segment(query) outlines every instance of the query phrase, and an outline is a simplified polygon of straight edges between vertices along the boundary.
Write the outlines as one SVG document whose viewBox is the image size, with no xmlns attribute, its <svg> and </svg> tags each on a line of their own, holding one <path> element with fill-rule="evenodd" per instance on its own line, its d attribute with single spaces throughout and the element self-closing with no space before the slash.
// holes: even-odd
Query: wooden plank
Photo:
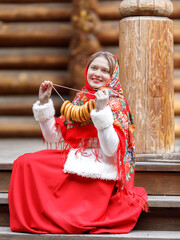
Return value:
<svg viewBox="0 0 180 240">
<path fill-rule="evenodd" d="M 178 138 L 180 137 L 180 122 L 175 122 L 175 137 Z"/>
<path fill-rule="evenodd" d="M 0 73 L 0 93 L 1 95 L 18 94 L 23 94 L 32 93 L 37 95 L 40 84 L 45 80 L 49 80 L 53 82 L 54 83 L 66 86 L 70 86 L 70 85 L 67 72 L 63 71 L 44 71 L 46 70 L 38 71 L 25 71 L 27 70 L 21 71 L 16 70 L 18 71 L 13 70 L 11 71 L 5 70 L 1 70 Z M 61 89 L 61 94 L 69 94 L 69 91 L 66 89 Z"/>
<path fill-rule="evenodd" d="M 0 116 L 4 116 L 2 115 L 9 116 L 19 116 L 17 115 L 23 116 L 28 115 L 32 115 L 32 106 L 38 99 L 38 95 L 36 96 L 23 96 L 17 95 L 19 96 L 6 96 L 0 97 Z M 57 115 L 58 113 L 59 115 L 60 108 L 62 104 L 62 100 L 57 95 L 54 91 L 52 94 L 52 98 Z M 61 96 L 65 99 L 69 99 L 71 100 L 70 96 L 65 95 Z"/>
<path fill-rule="evenodd" d="M 148 201 L 149 207 L 164 208 L 180 208 L 180 196 L 153 196 L 149 195 L 148 197 Z M 0 193 L 0 204 L 8 204 L 8 193 Z"/>
<path fill-rule="evenodd" d="M 180 174 L 175 172 L 149 172 L 151 173 L 145 172 L 136 172 L 135 177 L 135 186 L 144 187 L 146 190 L 148 194 L 152 195 L 180 195 Z"/>
<path fill-rule="evenodd" d="M 70 21 L 72 10 L 72 3 L 36 3 L 38 2 L 29 4 L 25 1 L 21 4 L 13 4 L 15 3 L 9 4 L 4 4 L 0 3 L 0 10 L 1 8 L 0 15 L 0 21 L 12 22 L 21 21 Z"/>
<path fill-rule="evenodd" d="M 176 76 L 174 78 L 174 91 L 176 92 L 180 92 L 180 77 Z"/>
<path fill-rule="evenodd" d="M 5 117 L 0 117 L 0 137 L 40 137 L 42 136 L 40 128 L 38 122 L 35 121 L 33 117 L 15 117 L 11 118 Z"/>
<path fill-rule="evenodd" d="M 44 70 L 52 69 L 56 69 L 58 70 L 63 69 L 67 69 L 71 56 L 70 57 L 70 52 L 68 49 L 62 48 L 2 48 L 4 49 L 0 49 L 0 69 L 33 69 L 46 69 Z"/>
<path fill-rule="evenodd" d="M 53 3 L 59 2 L 57 3 L 61 2 L 60 3 L 66 2 L 64 3 L 68 2 L 72 2 L 72 0 L 0 0 L 0 3 L 13 3 L 11 4 L 15 3 L 19 3 L 17 4 L 22 3 L 26 3 L 24 2 L 29 3 L 50 3 L 55 2 Z"/>
<path fill-rule="evenodd" d="M 169 161 L 168 163 L 156 162 L 136 162 L 136 171 L 140 171 L 153 172 L 180 172 L 180 164 L 179 160 L 178 162 Z"/>
<path fill-rule="evenodd" d="M 48 22 L 44 23 L 40 22 L 32 23 L 2 23 L 1 21 L 0 28 L 0 40 L 1 38 L 0 46 L 2 47 L 9 46 L 14 47 L 21 46 L 31 46 L 29 47 L 36 46 L 54 46 L 52 47 L 58 46 L 56 47 L 63 46 L 68 46 L 73 35 L 72 26 L 68 23 Z"/>
<path fill-rule="evenodd" d="M 45 23 L 39 22 L 37 23 L 1 23 L 0 28 L 0 36 L 1 40 L 0 45 L 2 47 L 9 46 L 14 47 L 21 46 L 54 46 L 52 47 L 59 46 L 68 46 L 73 35 L 72 26 L 68 23 L 47 22 Z M 100 30 L 96 34 L 97 37 L 102 45 L 106 46 L 107 45 L 118 45 L 119 39 L 119 21 L 103 21 Z M 175 43 L 180 43 L 180 22 L 175 20 L 174 25 L 174 39 Z"/>
<path fill-rule="evenodd" d="M 50 239 L 55 240 L 125 240 L 123 239 L 130 240 L 140 240 L 144 239 L 151 240 L 179 240 L 180 238 L 180 231 L 176 230 L 177 231 L 159 230 L 161 231 L 155 230 L 132 230 L 130 233 L 126 234 L 101 234 L 97 235 L 89 234 L 33 234 L 16 232 L 12 232 L 9 227 L 0 227 L 0 237 L 1 237 L 5 240 L 46 240 Z"/>
<path fill-rule="evenodd" d="M 143 229 L 149 230 L 164 231 L 165 234 L 165 231 L 179 231 L 180 227 L 180 208 L 158 208 L 154 207 L 156 208 L 150 208 L 150 212 L 148 213 L 142 212 L 138 221 L 134 229 L 135 230 L 145 230 Z M 179 235 L 177 239 L 180 239 L 180 235 Z M 167 237 L 166 235 L 167 239 L 169 239 L 168 235 Z M 163 235 L 160 236 L 163 238 Z"/>
<path fill-rule="evenodd" d="M 180 99 L 175 99 L 174 104 L 174 114 L 176 115 L 180 115 Z"/>
<path fill-rule="evenodd" d="M 0 218 L 0 225 L 1 227 L 5 226 L 9 226 L 9 209 L 8 205 L 0 204 L 0 213 L 1 211 Z M 5 237 L 0 236 L 0 239 L 6 240 L 8 240 L 3 238 Z"/>
<path fill-rule="evenodd" d="M 180 196 L 148 196 L 148 199 L 149 207 L 168 208 L 180 208 Z"/>
<path fill-rule="evenodd" d="M 11 176 L 11 171 L 2 171 L 1 169 L 0 174 L 0 183 L 1 181 L 0 188 L 0 193 L 7 193 L 9 189 L 9 185 Z M 7 195 L 2 194 L 4 195 L 0 195 L 0 204 L 2 204 L 6 203 L 6 199 L 5 196 Z M 4 196 L 4 198 L 1 197 Z"/>
</svg>

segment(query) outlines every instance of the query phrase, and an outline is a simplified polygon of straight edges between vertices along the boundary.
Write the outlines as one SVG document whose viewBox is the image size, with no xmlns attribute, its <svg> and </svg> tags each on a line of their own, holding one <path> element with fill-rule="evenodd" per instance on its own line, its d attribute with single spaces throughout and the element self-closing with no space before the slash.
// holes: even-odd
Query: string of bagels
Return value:
<svg viewBox="0 0 180 240">
<path fill-rule="evenodd" d="M 90 99 L 90 100 L 81 106 L 75 105 L 68 100 L 65 101 L 59 93 L 54 86 L 58 86 L 59 87 L 68 89 L 81 92 L 80 91 L 80 90 L 60 85 L 55 84 L 53 83 L 49 83 L 55 91 L 63 101 L 63 103 L 60 110 L 61 115 L 62 115 L 67 119 L 65 120 L 70 121 L 81 122 L 89 120 L 91 118 L 90 113 L 96 106 L 96 102 L 94 99 Z M 45 85 L 43 86 L 45 87 L 49 86 L 47 85 L 49 84 Z M 92 95 L 94 95 L 93 93 Z M 82 90 L 81 91 L 82 93 Z"/>
</svg>

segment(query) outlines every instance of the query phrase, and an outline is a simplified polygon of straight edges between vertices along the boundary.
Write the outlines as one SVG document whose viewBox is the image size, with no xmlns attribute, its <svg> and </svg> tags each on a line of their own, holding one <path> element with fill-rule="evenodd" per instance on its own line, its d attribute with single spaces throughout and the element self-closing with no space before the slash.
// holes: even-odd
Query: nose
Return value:
<svg viewBox="0 0 180 240">
<path fill-rule="evenodd" d="M 95 73 L 95 76 L 100 76 L 101 74 L 101 70 L 99 69 L 97 69 Z"/>
</svg>

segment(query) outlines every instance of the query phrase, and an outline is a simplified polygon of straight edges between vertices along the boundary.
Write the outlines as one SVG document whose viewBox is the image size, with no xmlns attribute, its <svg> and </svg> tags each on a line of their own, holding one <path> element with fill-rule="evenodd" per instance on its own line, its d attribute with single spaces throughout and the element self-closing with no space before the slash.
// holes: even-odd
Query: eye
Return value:
<svg viewBox="0 0 180 240">
<path fill-rule="evenodd" d="M 110 70 L 106 69 L 101 70 L 105 73 L 109 73 L 109 71 Z"/>
<path fill-rule="evenodd" d="M 91 66 L 92 71 L 93 70 L 96 70 L 96 67 L 95 66 Z"/>
</svg>

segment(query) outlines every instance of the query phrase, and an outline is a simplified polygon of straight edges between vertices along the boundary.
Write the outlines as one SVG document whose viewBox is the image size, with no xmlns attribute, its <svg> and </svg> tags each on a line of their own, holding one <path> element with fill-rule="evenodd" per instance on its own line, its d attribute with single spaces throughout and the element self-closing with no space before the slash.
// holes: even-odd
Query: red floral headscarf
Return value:
<svg viewBox="0 0 180 240">
<path fill-rule="evenodd" d="M 115 68 L 112 75 L 106 84 L 106 85 L 98 89 L 95 89 L 90 86 L 87 80 L 87 71 L 89 66 L 87 64 L 85 71 L 85 85 L 82 89 L 83 92 L 78 92 L 72 103 L 76 105 L 82 105 L 91 99 L 96 99 L 92 94 L 99 90 L 108 89 L 109 95 L 109 100 L 108 104 L 111 109 L 113 114 L 114 122 L 113 126 L 118 135 L 119 139 L 119 144 L 116 157 L 117 159 L 117 166 L 118 174 L 117 178 L 119 185 L 120 193 L 124 192 L 126 195 L 131 196 L 131 202 L 138 202 L 146 211 L 147 209 L 146 199 L 144 199 L 139 196 L 135 196 L 133 192 L 134 182 L 135 160 L 135 130 L 134 121 L 127 101 L 124 97 L 122 88 L 119 81 L 119 67 L 118 62 L 116 57 L 114 55 L 115 63 Z M 97 138 L 97 131 L 93 124 L 91 119 L 85 122 L 79 123 L 72 121 L 67 121 L 64 116 L 60 116 L 56 121 L 57 126 L 59 126 L 61 130 L 64 140 L 72 147 L 79 147 L 81 144 L 81 148 L 86 148 L 88 141 Z"/>
</svg>

